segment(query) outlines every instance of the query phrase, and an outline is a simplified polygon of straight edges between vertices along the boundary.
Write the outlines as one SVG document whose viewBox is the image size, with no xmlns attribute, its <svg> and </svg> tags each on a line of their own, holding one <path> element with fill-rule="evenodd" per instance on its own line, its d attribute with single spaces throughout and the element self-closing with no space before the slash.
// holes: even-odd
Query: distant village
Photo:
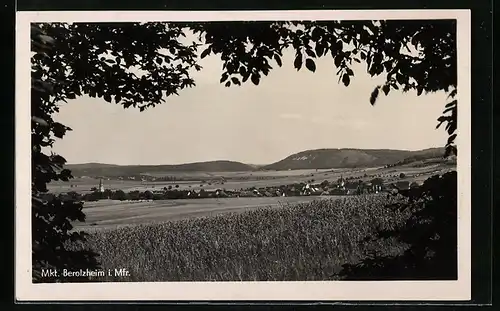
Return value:
<svg viewBox="0 0 500 311">
<path fill-rule="evenodd" d="M 164 187 L 160 189 L 154 189 L 142 191 L 137 190 L 128 192 L 121 190 L 106 189 L 103 179 L 101 178 L 97 187 L 93 187 L 89 193 L 78 193 L 75 191 L 59 194 L 64 199 L 68 199 L 86 201 L 96 201 L 104 199 L 119 200 L 123 201 L 128 200 L 154 200 L 177 199 L 224 198 L 255 197 L 277 197 L 300 196 L 320 196 L 343 195 L 356 195 L 385 192 L 389 192 L 396 193 L 402 190 L 408 190 L 414 187 L 419 187 L 418 183 L 404 180 L 398 181 L 388 184 L 381 178 L 374 178 L 369 181 L 344 179 L 342 176 L 335 182 L 330 182 L 326 180 L 320 183 L 304 182 L 286 185 L 274 186 L 242 188 L 238 190 L 221 188 L 193 190 L 195 189 L 178 189 L 180 185 Z M 219 185 L 224 185 L 222 180 Z"/>
</svg>

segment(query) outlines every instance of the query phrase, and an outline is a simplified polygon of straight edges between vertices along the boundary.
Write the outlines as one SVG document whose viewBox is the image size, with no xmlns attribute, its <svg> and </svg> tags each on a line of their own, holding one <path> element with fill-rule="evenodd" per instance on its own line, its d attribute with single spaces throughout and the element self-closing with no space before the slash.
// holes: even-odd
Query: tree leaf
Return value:
<svg viewBox="0 0 500 311">
<path fill-rule="evenodd" d="M 244 66 L 240 66 L 239 69 L 239 73 L 242 77 L 246 77 L 245 76 L 247 72 L 246 68 Z"/>
<path fill-rule="evenodd" d="M 279 67 L 283 66 L 282 65 L 282 62 L 280 57 L 278 56 L 280 55 L 275 54 L 274 57 L 275 60 Z"/>
<path fill-rule="evenodd" d="M 346 87 L 349 86 L 350 82 L 350 76 L 348 74 L 344 74 L 342 78 L 342 81 Z"/>
<path fill-rule="evenodd" d="M 317 56 L 320 57 L 323 55 L 325 50 L 323 45 L 318 43 L 316 43 L 315 51 Z"/>
<path fill-rule="evenodd" d="M 314 62 L 311 58 L 307 58 L 306 61 L 306 65 L 305 63 L 307 70 L 308 68 L 311 72 L 315 72 L 316 70 L 316 66 Z"/>
<path fill-rule="evenodd" d="M 234 77 L 231 78 L 232 83 L 237 85 L 241 85 L 241 84 L 238 78 Z"/>
<path fill-rule="evenodd" d="M 370 101 L 371 105 L 374 105 L 375 104 L 379 94 L 379 90 L 380 86 L 377 86 L 372 92 L 370 97 Z"/>
<path fill-rule="evenodd" d="M 41 118 L 34 116 L 32 116 L 32 121 L 42 126 L 49 126 L 48 122 Z"/>
<path fill-rule="evenodd" d="M 453 107 L 457 105 L 457 100 L 453 100 L 453 101 L 445 105 L 446 108 L 449 108 Z"/>
<path fill-rule="evenodd" d="M 384 61 L 386 62 L 382 63 L 383 66 L 388 73 L 391 70 L 392 66 L 392 62 L 390 61 Z"/>
<path fill-rule="evenodd" d="M 308 49 L 306 49 L 306 53 L 308 56 L 313 58 L 317 56 L 316 55 L 313 51 L 314 50 Z"/>
<path fill-rule="evenodd" d="M 62 139 L 66 132 L 66 127 L 60 123 L 56 122 L 55 122 L 52 127 L 52 131 L 53 131 L 55 137 Z"/>
<path fill-rule="evenodd" d="M 231 83 L 232 82 L 228 81 L 225 83 L 225 87 L 230 87 Z"/>
<path fill-rule="evenodd" d="M 456 107 L 452 107 L 454 106 L 450 107 L 449 107 L 444 110 L 443 109 L 443 114 L 450 113 L 448 112 L 456 113 Z"/>
<path fill-rule="evenodd" d="M 342 40 L 337 40 L 335 46 L 335 48 L 337 52 L 337 54 L 343 51 L 343 46 L 344 44 Z"/>
<path fill-rule="evenodd" d="M 342 63 L 343 58 L 344 57 L 339 54 L 335 57 L 334 62 L 336 66 L 336 67 L 340 67 Z"/>
<path fill-rule="evenodd" d="M 387 84 L 385 84 L 382 88 L 382 89 L 386 96 L 387 96 L 390 91 L 390 86 Z"/>
<path fill-rule="evenodd" d="M 258 74 L 254 73 L 251 76 L 251 80 L 255 85 L 259 85 L 260 80 L 260 76 Z"/>
<path fill-rule="evenodd" d="M 404 83 L 404 76 L 403 74 L 397 73 L 396 75 L 396 79 L 399 84 L 403 85 Z"/>
<path fill-rule="evenodd" d="M 203 59 L 207 56 L 208 56 L 211 51 L 211 50 L 210 46 L 209 48 L 205 49 L 201 54 L 200 58 Z"/>
<path fill-rule="evenodd" d="M 251 73 L 247 72 L 243 75 L 243 80 L 242 81 L 243 83 L 247 81 L 250 76 L 250 74 Z"/>
<path fill-rule="evenodd" d="M 320 28 L 316 27 L 312 30 L 311 36 L 314 41 L 319 41 L 317 40 L 321 38 L 321 32 Z"/>
<path fill-rule="evenodd" d="M 452 134 L 454 135 L 450 135 L 448 139 L 448 143 L 447 141 L 448 144 L 452 144 L 457 136 L 457 134 Z"/>
<path fill-rule="evenodd" d="M 297 70 L 298 71 L 301 69 L 303 61 L 302 58 L 302 54 L 300 53 L 299 52 L 296 56 L 294 63 L 294 66 Z"/>
<path fill-rule="evenodd" d="M 449 129 L 448 127 L 447 131 L 449 135 L 453 134 L 456 130 L 457 126 L 456 121 L 453 121 L 453 120 L 448 123 L 449 125 Z"/>
<path fill-rule="evenodd" d="M 222 83 L 227 80 L 229 76 L 227 72 L 224 72 L 221 77 L 220 82 L 221 83 Z"/>
<path fill-rule="evenodd" d="M 42 34 L 38 36 L 43 42 L 48 44 L 53 45 L 55 41 L 53 37 L 46 35 Z"/>
<path fill-rule="evenodd" d="M 109 93 L 105 93 L 103 97 L 105 101 L 111 103 L 112 100 L 110 95 Z"/>
</svg>

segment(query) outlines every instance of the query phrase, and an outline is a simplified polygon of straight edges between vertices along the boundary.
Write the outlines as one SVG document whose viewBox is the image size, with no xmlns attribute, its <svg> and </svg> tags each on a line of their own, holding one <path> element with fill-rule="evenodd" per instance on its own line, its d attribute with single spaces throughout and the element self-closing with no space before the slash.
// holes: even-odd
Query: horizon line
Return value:
<svg viewBox="0 0 500 311">
<path fill-rule="evenodd" d="M 93 162 L 67 163 L 64 165 L 75 165 L 96 164 L 118 166 L 167 166 L 186 165 L 206 163 L 213 162 L 227 162 L 240 163 L 245 165 L 254 166 L 263 166 L 270 165 L 285 159 L 295 154 L 308 151 L 331 150 L 376 150 L 399 151 L 405 151 L 414 152 L 427 150 L 432 149 L 442 149 L 446 148 L 442 146 L 440 147 L 431 147 L 419 149 L 402 149 L 380 148 L 323 148 L 309 149 L 292 153 L 288 156 L 282 158 L 276 161 L 264 164 L 257 164 L 253 163 L 234 160 L 222 159 L 206 160 L 190 162 L 186 162 L 173 164 L 157 164 L 159 163 L 151 164 L 119 164 L 99 162 Z"/>
</svg>

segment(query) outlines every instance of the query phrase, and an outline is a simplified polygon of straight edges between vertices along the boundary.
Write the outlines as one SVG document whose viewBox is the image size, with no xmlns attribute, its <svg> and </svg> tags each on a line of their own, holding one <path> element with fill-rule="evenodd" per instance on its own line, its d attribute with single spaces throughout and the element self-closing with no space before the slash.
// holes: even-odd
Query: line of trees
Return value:
<svg viewBox="0 0 500 311">
<path fill-rule="evenodd" d="M 91 193 L 79 193 L 75 191 L 71 191 L 66 194 L 61 194 L 59 197 L 65 200 L 86 201 L 91 202 L 106 199 L 125 201 L 128 200 L 156 200 L 179 199 L 201 198 L 220 197 L 255 197 L 254 190 L 258 190 L 260 194 L 269 193 L 273 196 L 278 196 L 277 191 L 281 194 L 288 196 L 300 196 L 306 184 L 305 182 L 270 187 L 263 187 L 259 188 L 253 187 L 247 188 L 243 188 L 238 191 L 228 191 L 224 188 L 219 191 L 207 191 L 201 188 L 199 191 L 185 190 L 179 190 L 179 185 L 164 187 L 162 191 L 149 191 L 151 190 L 140 191 L 136 190 L 128 192 L 119 189 L 117 190 L 106 189 L 100 193 L 95 187 Z M 337 184 L 326 180 L 317 185 L 322 190 L 327 191 L 331 195 L 339 194 L 336 190 Z M 345 184 L 346 188 L 355 189 L 364 183 L 361 179 L 354 181 L 347 181 Z M 370 181 L 373 185 L 378 185 L 382 186 L 385 181 L 381 178 L 375 178 Z M 55 195 L 48 196 L 44 199 L 52 199 L 56 197 Z"/>
<path fill-rule="evenodd" d="M 82 201 L 89 201 L 89 202 L 107 199 L 124 201 L 129 200 L 155 200 L 178 199 L 186 199 L 191 197 L 189 195 L 190 191 L 182 190 L 177 190 L 177 189 L 159 192 L 153 192 L 149 190 L 143 191 L 134 190 L 136 191 L 125 192 L 122 190 L 111 190 L 107 189 L 103 192 L 96 191 L 89 193 L 82 194 L 73 191 L 60 196 L 67 199 Z M 208 192 L 201 190 L 200 192 L 200 197 L 209 197 Z"/>
</svg>

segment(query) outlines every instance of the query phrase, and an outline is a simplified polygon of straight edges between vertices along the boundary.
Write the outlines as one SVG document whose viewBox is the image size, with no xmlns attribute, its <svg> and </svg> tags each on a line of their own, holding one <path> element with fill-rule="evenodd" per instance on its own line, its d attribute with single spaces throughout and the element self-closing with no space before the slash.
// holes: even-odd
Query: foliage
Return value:
<svg viewBox="0 0 500 311">
<path fill-rule="evenodd" d="M 67 181 L 71 176 L 70 171 L 62 168 L 66 160 L 62 157 L 54 154 L 49 156 L 42 153 L 42 148 L 52 146 L 54 139 L 50 136 L 62 137 L 69 128 L 53 120 L 50 115 L 58 110 L 48 104 L 54 90 L 54 82 L 41 75 L 33 73 L 31 94 L 32 108 L 32 123 L 31 136 L 33 149 L 32 150 L 32 254 L 33 268 L 32 275 L 34 283 L 41 281 L 41 269 L 62 268 L 91 268 L 99 266 L 96 260 L 97 253 L 83 249 L 76 252 L 68 250 L 66 245 L 69 241 L 76 242 L 81 242 L 85 240 L 85 234 L 81 232 L 72 232 L 72 221 L 85 221 L 85 216 L 82 210 L 83 204 L 74 200 L 63 200 L 59 197 L 47 195 L 47 182 L 60 180 Z M 53 39 L 45 35 L 35 27 L 32 30 L 32 51 L 36 55 L 42 55 L 53 50 Z M 43 282 L 58 281 L 57 277 L 43 278 Z"/>
<path fill-rule="evenodd" d="M 71 173 L 63 167 L 66 159 L 56 154 L 47 155 L 43 152 L 52 146 L 56 138 L 62 138 L 70 128 L 53 120 L 53 115 L 58 112 L 58 105 L 82 95 L 102 98 L 108 102 L 143 110 L 164 102 L 170 95 L 178 95 L 179 91 L 195 85 L 189 71 L 202 69 L 197 63 L 198 42 L 186 43 L 186 31 L 193 31 L 205 45 L 201 58 L 213 53 L 220 56 L 224 66 L 220 81 L 229 87 L 250 81 L 256 85 L 272 70 L 271 61 L 282 67 L 283 49 L 290 47 L 295 50 L 294 67 L 298 70 L 306 69 L 312 72 L 316 70 L 315 59 L 331 55 L 340 81 L 348 87 L 355 74 L 351 67 L 353 62 L 365 62 L 368 74 L 375 76 L 386 73 L 386 82 L 371 93 L 370 103 L 374 105 L 381 90 L 386 96 L 391 90 L 414 91 L 419 95 L 425 92 L 446 91 L 452 99 L 439 119 L 439 126 L 444 123 L 449 134 L 447 153 L 456 153 L 455 141 L 457 102 L 455 98 L 457 91 L 456 26 L 453 20 L 414 21 L 263 22 L 169 23 L 97 23 L 91 24 L 71 23 L 32 24 L 32 69 L 31 109 L 32 113 L 32 149 L 33 254 L 34 274 L 41 267 L 78 265 L 62 246 L 64 241 L 84 239 L 83 235 L 72 232 L 71 221 L 84 221 L 81 204 L 73 201 L 62 202 L 58 197 L 51 201 L 41 200 L 42 194 L 47 193 L 47 182 L 71 179 Z M 418 53 L 408 53 L 411 47 L 417 47 Z M 86 267 L 94 264 L 93 258 Z"/>
<path fill-rule="evenodd" d="M 217 22 L 188 25 L 208 46 L 201 54 L 201 58 L 212 53 L 219 55 L 223 62 L 223 71 L 220 81 L 227 86 L 238 85 L 249 80 L 255 85 L 259 85 L 261 79 L 269 74 L 272 68 L 271 61 L 281 67 L 283 50 L 290 47 L 295 50 L 294 66 L 298 71 L 304 68 L 312 72 L 316 71 L 315 59 L 329 55 L 337 69 L 338 80 L 348 87 L 354 75 L 352 68 L 353 62 L 365 62 L 367 71 L 371 76 L 386 75 L 386 82 L 373 90 L 370 97 L 370 103 L 374 105 L 381 92 L 387 95 L 393 90 L 407 91 L 414 90 L 418 95 L 429 92 L 444 91 L 454 100 L 457 91 L 456 20 L 387 20 L 385 21 L 360 21 L 262 22 Z M 445 122 L 449 137 L 446 154 L 456 154 L 455 141 L 457 101 L 452 100 L 445 108 L 438 125 Z"/>
<path fill-rule="evenodd" d="M 73 202 L 45 202 L 39 199 L 39 194 L 47 192 L 47 183 L 51 181 L 71 179 L 70 171 L 62 168 L 66 160 L 57 155 L 46 156 L 43 149 L 52 147 L 55 138 L 62 138 L 70 128 L 54 121 L 52 117 L 59 109 L 58 104 L 85 94 L 102 98 L 106 101 L 119 103 L 126 107 L 138 107 L 141 111 L 155 103 L 164 102 L 164 96 L 177 94 L 179 89 L 195 85 L 188 72 L 190 68 L 201 69 L 195 62 L 196 44 L 186 45 L 179 42 L 184 35 L 181 29 L 175 26 L 169 27 L 160 23 L 144 24 L 130 23 L 109 25 L 104 23 L 96 24 L 74 24 L 52 23 L 50 24 L 32 25 L 32 94 L 31 98 L 32 114 L 32 142 L 33 180 L 32 184 L 33 210 L 33 257 L 34 279 L 37 279 L 41 267 L 52 266 L 60 268 L 71 264 L 62 261 L 63 256 L 69 258 L 75 257 L 58 254 L 64 250 L 61 243 L 69 239 L 80 240 L 84 238 L 81 233 L 68 233 L 72 230 L 71 221 L 83 221 L 82 204 Z M 94 259 L 91 255 L 86 267 L 92 267 Z M 78 267 L 76 262 L 72 267 Z"/>
<path fill-rule="evenodd" d="M 384 183 L 384 179 L 379 177 L 375 177 L 377 178 L 373 178 L 370 182 L 374 185 L 382 186 Z"/>
<path fill-rule="evenodd" d="M 406 222 L 404 226 L 389 230 L 380 230 L 376 237 L 372 241 L 397 238 L 399 242 L 411 245 L 403 254 L 395 256 L 385 256 L 376 252 L 370 253 L 368 258 L 357 264 L 346 264 L 340 275 L 344 278 L 353 280 L 366 279 L 383 279 L 389 276 L 393 279 L 421 279 L 452 280 L 457 279 L 458 268 L 457 253 L 457 171 L 452 171 L 441 176 L 437 175 L 426 180 L 423 185 L 402 193 L 410 201 L 394 205 L 395 211 L 411 211 L 412 215 Z"/>
<path fill-rule="evenodd" d="M 278 208 L 265 208 L 237 213 L 225 213 L 210 217 L 194 218 L 162 223 L 140 225 L 126 228 L 98 229 L 90 234 L 86 247 L 101 251 L 103 269 L 122 267 L 130 271 L 130 278 L 109 277 L 93 281 L 189 281 L 320 280 L 335 280 L 343 262 L 356 262 L 363 258 L 364 252 L 371 248 L 383 249 L 385 254 L 402 253 L 407 246 L 394 240 L 385 240 L 375 246 L 361 241 L 363 237 L 373 235 L 379 229 L 390 229 L 403 224 L 410 215 L 409 211 L 393 211 L 384 207 L 388 202 L 384 196 L 358 196 L 335 200 L 320 200 L 296 206 L 285 206 Z M 391 198 L 391 204 L 405 199 Z"/>
</svg>

